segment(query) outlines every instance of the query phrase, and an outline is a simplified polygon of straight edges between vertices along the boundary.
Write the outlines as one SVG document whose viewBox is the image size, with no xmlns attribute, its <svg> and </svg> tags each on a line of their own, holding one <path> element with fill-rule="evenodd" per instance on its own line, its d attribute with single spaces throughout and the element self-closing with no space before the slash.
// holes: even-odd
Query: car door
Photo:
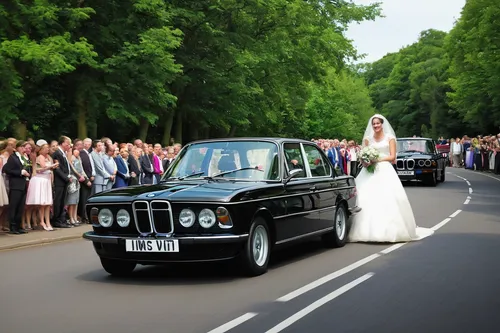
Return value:
<svg viewBox="0 0 500 333">
<path fill-rule="evenodd" d="M 311 192 L 313 191 L 310 177 L 307 172 L 307 166 L 301 144 L 297 142 L 285 142 L 283 145 L 284 179 L 289 175 L 291 170 L 296 169 L 302 170 L 299 174 L 289 181 L 284 186 L 285 194 L 283 198 L 286 209 L 285 215 L 275 218 L 277 238 L 277 243 L 282 243 L 299 238 L 309 231 L 319 218 L 319 213 L 315 211 L 317 202 L 314 202 Z"/>
<path fill-rule="evenodd" d="M 314 203 L 314 208 L 318 213 L 318 218 L 315 224 L 309 225 L 309 232 L 314 232 L 331 228 L 335 211 L 336 191 L 336 181 L 334 178 L 334 171 L 326 156 L 322 153 L 317 145 L 309 144 L 303 144 L 304 151 L 306 156 L 308 171 L 311 177 L 310 181 L 312 190 L 310 193 L 312 199 Z"/>
</svg>

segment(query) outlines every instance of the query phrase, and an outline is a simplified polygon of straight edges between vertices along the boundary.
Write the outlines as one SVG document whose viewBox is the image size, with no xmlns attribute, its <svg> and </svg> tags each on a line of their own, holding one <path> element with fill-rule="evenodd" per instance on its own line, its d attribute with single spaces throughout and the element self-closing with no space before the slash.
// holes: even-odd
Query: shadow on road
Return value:
<svg viewBox="0 0 500 333">
<path fill-rule="evenodd" d="M 109 276 L 105 271 L 101 269 L 88 272 L 76 277 L 76 279 L 86 281 L 104 283 L 139 285 L 192 285 L 215 284 L 229 283 L 236 280 L 243 279 L 250 279 L 241 274 L 236 261 L 224 261 L 226 262 L 206 263 L 172 263 L 161 266 L 138 266 L 131 276 L 125 278 Z M 284 266 L 296 263 L 303 260 L 307 260 L 328 251 L 336 251 L 324 247 L 320 240 L 312 240 L 299 243 L 277 250 L 272 253 L 269 265 L 269 270 L 279 269 Z"/>
</svg>

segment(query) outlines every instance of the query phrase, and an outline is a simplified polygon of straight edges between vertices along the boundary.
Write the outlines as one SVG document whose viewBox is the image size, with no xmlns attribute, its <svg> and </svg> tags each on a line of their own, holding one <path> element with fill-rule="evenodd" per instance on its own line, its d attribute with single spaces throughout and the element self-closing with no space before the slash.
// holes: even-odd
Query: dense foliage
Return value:
<svg viewBox="0 0 500 333">
<path fill-rule="evenodd" d="M 379 14 L 379 5 L 359 6 L 345 0 L 119 0 L 5 0 L 0 3 L 0 130 L 3 136 L 55 138 L 60 134 L 83 138 L 109 136 L 117 140 L 129 140 L 136 137 L 168 143 L 172 137 L 178 142 L 208 137 L 256 135 L 351 137 L 360 131 L 373 110 L 368 90 L 363 81 L 347 64 L 358 57 L 356 51 L 344 34 L 349 23 L 376 18 Z"/>
<path fill-rule="evenodd" d="M 358 139 L 370 115 L 376 111 L 386 115 L 400 135 L 453 136 L 499 133 L 500 123 L 500 8 L 496 0 L 468 0 L 457 23 L 450 33 L 432 30 L 422 32 L 418 41 L 371 64 L 352 66 L 359 56 L 345 33 L 349 24 L 377 18 L 380 14 L 378 5 L 358 6 L 347 0 L 89 0 L 4 0 L 0 7 L 0 136 L 53 138 L 63 133 L 75 138 L 109 136 L 117 140 L 129 140 L 136 137 L 166 144 L 173 138 L 179 142 L 209 137 L 270 135 L 308 138 L 333 137 Z"/>
<path fill-rule="evenodd" d="M 456 137 L 466 134 L 470 136 L 496 134 L 500 132 L 500 9 L 497 0 L 468 0 L 457 23 L 448 34 L 440 31 L 430 30 L 422 32 L 418 42 L 402 49 L 397 53 L 389 54 L 377 62 L 365 66 L 364 76 L 368 85 L 375 108 L 391 121 L 399 135 L 412 135 Z"/>
</svg>

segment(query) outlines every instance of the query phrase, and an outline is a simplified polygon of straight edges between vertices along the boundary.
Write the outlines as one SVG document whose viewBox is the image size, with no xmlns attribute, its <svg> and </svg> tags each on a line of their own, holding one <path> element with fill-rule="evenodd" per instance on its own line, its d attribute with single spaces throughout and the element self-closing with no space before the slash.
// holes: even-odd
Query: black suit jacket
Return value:
<svg viewBox="0 0 500 333">
<path fill-rule="evenodd" d="M 55 163 L 56 159 L 59 163 L 59 167 L 55 169 L 54 170 L 54 186 L 57 187 L 62 187 L 66 186 L 69 182 L 69 178 L 68 177 L 69 175 L 68 162 L 63 153 L 58 149 L 53 153 L 52 157 Z"/>
<path fill-rule="evenodd" d="M 25 190 L 27 181 L 26 182 L 26 177 L 22 176 L 23 165 L 16 154 L 14 152 L 8 159 L 6 164 L 3 167 L 2 171 L 9 176 L 9 190 Z"/>
<path fill-rule="evenodd" d="M 89 179 L 92 177 L 92 165 L 90 159 L 89 153 L 88 153 L 84 150 L 83 149 L 80 153 L 80 157 L 82 162 L 82 166 L 85 173 Z"/>
<path fill-rule="evenodd" d="M 151 156 L 144 154 L 146 155 L 142 155 L 139 159 L 142 170 L 144 175 L 143 176 L 143 184 L 152 184 L 153 182 L 153 177 L 154 167 L 152 167 L 152 161 L 150 157 Z"/>
</svg>

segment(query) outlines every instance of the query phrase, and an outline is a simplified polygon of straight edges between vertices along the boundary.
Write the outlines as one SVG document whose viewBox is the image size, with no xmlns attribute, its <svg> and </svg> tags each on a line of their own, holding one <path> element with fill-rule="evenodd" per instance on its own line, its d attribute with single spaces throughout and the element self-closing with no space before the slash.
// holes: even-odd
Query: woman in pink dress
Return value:
<svg viewBox="0 0 500 333">
<path fill-rule="evenodd" d="M 54 230 L 50 223 L 50 208 L 53 204 L 52 187 L 52 170 L 56 168 L 58 164 L 54 164 L 52 159 L 49 154 L 49 150 L 50 148 L 48 144 L 44 144 L 40 148 L 38 157 L 36 159 L 36 164 L 33 168 L 33 175 L 30 181 L 26 198 L 26 204 L 29 205 L 35 206 L 39 215 L 40 220 L 40 224 L 46 231 L 50 231 Z"/>
<path fill-rule="evenodd" d="M 8 196 L 6 183 L 2 172 L 3 165 L 7 162 L 8 157 L 9 156 L 4 153 L 7 151 L 7 142 L 0 142 L 0 218 L 1 218 L 5 208 L 7 207 L 9 202 L 8 200 Z"/>
</svg>

